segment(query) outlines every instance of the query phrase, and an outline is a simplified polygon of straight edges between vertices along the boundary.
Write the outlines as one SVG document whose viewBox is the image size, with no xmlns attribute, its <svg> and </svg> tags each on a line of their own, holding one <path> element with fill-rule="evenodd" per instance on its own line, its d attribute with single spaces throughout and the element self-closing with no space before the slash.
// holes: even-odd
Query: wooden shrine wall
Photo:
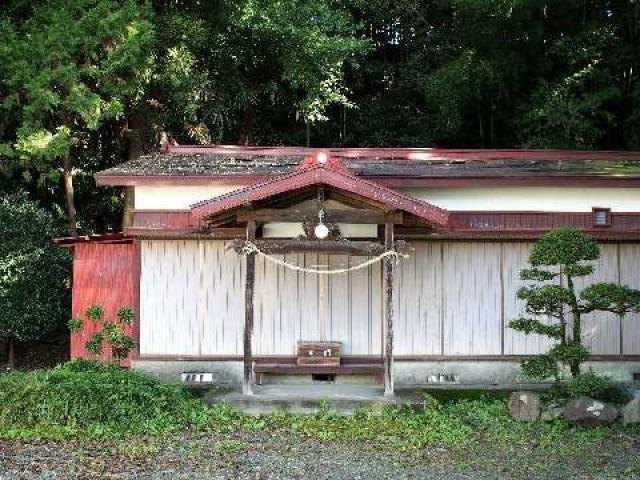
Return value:
<svg viewBox="0 0 640 480">
<path fill-rule="evenodd" d="M 70 353 L 72 358 L 94 358 L 84 346 L 94 333 L 102 329 L 102 322 L 94 322 L 87 319 L 86 314 L 87 308 L 93 305 L 101 306 L 104 311 L 103 320 L 114 322 L 119 308 L 126 307 L 135 310 L 136 302 L 137 273 L 136 269 L 135 246 L 131 243 L 105 244 L 93 243 L 79 244 L 74 247 L 72 305 L 72 318 L 79 318 L 83 320 L 83 328 L 71 334 L 71 349 Z M 105 345 L 100 359 L 109 360 L 110 354 L 108 345 Z M 132 326 L 124 326 L 125 334 L 133 335 Z M 123 361 L 123 365 L 128 365 L 128 359 Z"/>
<path fill-rule="evenodd" d="M 516 290 L 523 285 L 518 272 L 525 266 L 530 242 L 455 242 L 412 242 L 416 253 L 400 264 L 395 286 L 395 356 L 448 356 L 519 355 L 536 353 L 546 348 L 545 340 L 537 335 L 525 336 L 506 327 L 507 322 L 521 313 L 522 304 L 516 298 Z M 146 240 L 141 242 L 140 352 L 142 356 L 193 357 L 242 356 L 242 332 L 244 317 L 244 260 L 233 251 L 226 249 L 228 242 L 212 240 Z M 343 342 L 345 355 L 380 355 L 382 346 L 382 297 L 380 263 L 345 275 L 323 276 L 300 273 L 272 264 L 258 257 L 256 272 L 254 355 L 294 355 L 296 340 L 335 340 Z M 640 318 L 636 315 L 623 320 L 603 314 L 585 319 L 585 338 L 595 355 L 640 354 Z M 595 280 L 618 281 L 640 288 L 640 244 L 604 244 Z M 285 257 L 288 262 L 309 266 L 328 265 L 332 268 L 352 265 L 366 259 L 342 256 L 290 254 Z"/>
</svg>

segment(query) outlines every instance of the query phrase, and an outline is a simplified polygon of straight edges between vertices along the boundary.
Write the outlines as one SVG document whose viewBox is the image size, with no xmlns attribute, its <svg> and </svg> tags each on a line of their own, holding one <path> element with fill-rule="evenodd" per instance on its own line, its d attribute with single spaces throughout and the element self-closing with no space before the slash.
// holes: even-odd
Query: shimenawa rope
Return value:
<svg viewBox="0 0 640 480">
<path fill-rule="evenodd" d="M 380 261 L 385 258 L 390 256 L 395 258 L 397 263 L 400 259 L 409 258 L 409 255 L 398 252 L 394 250 L 388 250 L 377 256 L 366 261 L 350 267 L 330 270 L 317 269 L 304 267 L 290 263 L 265 253 L 261 251 L 255 243 L 247 241 L 242 250 L 243 255 L 254 253 L 277 265 L 297 271 L 307 273 L 311 273 L 321 275 L 329 275 L 342 274 L 366 268 Z"/>
</svg>

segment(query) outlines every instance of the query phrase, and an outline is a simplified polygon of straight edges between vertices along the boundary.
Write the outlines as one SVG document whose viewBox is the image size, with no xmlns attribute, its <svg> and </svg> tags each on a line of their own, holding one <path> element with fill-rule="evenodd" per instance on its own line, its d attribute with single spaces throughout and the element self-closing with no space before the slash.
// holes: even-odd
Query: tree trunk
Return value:
<svg viewBox="0 0 640 480">
<path fill-rule="evenodd" d="M 126 187 L 123 193 L 124 198 L 124 202 L 122 220 L 122 228 L 123 232 L 126 228 L 133 226 L 133 213 L 135 206 L 135 191 L 134 187 Z"/>
<path fill-rule="evenodd" d="M 253 142 L 253 128 L 255 120 L 255 113 L 252 106 L 247 106 L 244 110 L 242 124 L 240 129 L 239 144 L 242 145 L 251 145 Z"/>
<path fill-rule="evenodd" d="M 7 364 L 9 369 L 13 369 L 15 365 L 15 343 L 13 339 L 9 339 L 7 346 L 8 347 L 7 354 Z"/>
<path fill-rule="evenodd" d="M 68 230 L 68 234 L 71 236 L 77 236 L 76 219 L 76 211 L 74 195 L 73 176 L 70 154 L 67 153 L 63 155 L 63 164 L 64 186 L 67 210 Z"/>
<path fill-rule="evenodd" d="M 142 108 L 137 108 L 129 118 L 127 124 L 126 133 L 128 146 L 128 150 L 127 154 L 128 160 L 137 159 L 144 151 L 144 133 L 148 127 L 147 126 L 145 113 Z"/>
<path fill-rule="evenodd" d="M 569 275 L 567 275 L 567 287 L 571 294 L 570 304 L 572 316 L 572 342 L 576 343 L 581 344 L 581 315 L 580 313 L 572 277 Z"/>
<path fill-rule="evenodd" d="M 581 362 L 574 360 L 573 359 L 570 363 L 570 371 L 573 378 L 577 377 L 580 373 L 580 366 Z"/>
<path fill-rule="evenodd" d="M 582 345 L 581 330 L 581 313 L 580 313 L 574 285 L 571 275 L 567 275 L 567 287 L 571 293 L 572 328 L 572 334 L 571 343 L 579 345 Z M 577 360 L 571 360 L 569 363 L 571 374 L 574 378 L 579 375 L 581 362 Z"/>
<path fill-rule="evenodd" d="M 482 111 L 480 110 L 478 114 L 479 130 L 479 135 L 481 144 L 481 148 L 485 148 L 486 144 L 485 139 L 485 132 Z"/>
</svg>

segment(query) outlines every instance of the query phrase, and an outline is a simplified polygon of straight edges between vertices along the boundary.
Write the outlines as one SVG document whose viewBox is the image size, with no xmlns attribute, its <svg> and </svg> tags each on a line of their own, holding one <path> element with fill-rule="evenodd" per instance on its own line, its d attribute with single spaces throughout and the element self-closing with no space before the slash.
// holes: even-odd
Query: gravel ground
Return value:
<svg viewBox="0 0 640 480">
<path fill-rule="evenodd" d="M 634 437 L 614 438 L 583 451 L 561 453 L 550 455 L 535 448 L 492 448 L 486 445 L 470 451 L 449 451 L 437 448 L 408 452 L 401 452 L 364 443 L 350 444 L 309 440 L 261 432 L 256 434 L 218 437 L 209 435 L 187 433 L 178 437 L 166 438 L 132 439 L 125 442 L 85 442 L 73 441 L 59 442 L 0 440 L 0 480 L 19 479 L 195 479 L 370 479 L 520 479 L 524 478 L 565 479 L 627 479 L 640 478 L 640 439 Z"/>
</svg>

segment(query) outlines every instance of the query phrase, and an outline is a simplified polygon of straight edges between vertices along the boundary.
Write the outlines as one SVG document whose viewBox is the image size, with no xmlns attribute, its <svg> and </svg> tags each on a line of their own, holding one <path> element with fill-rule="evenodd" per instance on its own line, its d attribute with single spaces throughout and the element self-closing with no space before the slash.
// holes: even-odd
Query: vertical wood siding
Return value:
<svg viewBox="0 0 640 480">
<path fill-rule="evenodd" d="M 380 265 L 343 275 L 323 276 L 298 272 L 276 265 L 258 257 L 256 275 L 256 302 L 255 351 L 257 355 L 295 355 L 297 340 L 335 340 L 343 342 L 343 353 L 350 355 L 378 355 L 381 348 Z M 313 254 L 290 254 L 282 257 L 287 262 L 307 267 L 340 268 L 366 261 L 367 258 Z"/>
<path fill-rule="evenodd" d="M 445 244 L 440 242 L 423 242 L 414 244 L 415 251 L 410 258 L 401 261 L 397 270 L 397 280 L 394 285 L 395 315 L 395 337 L 394 354 L 399 355 L 441 355 L 443 346 L 442 338 L 444 315 L 444 303 L 443 252 Z"/>
<path fill-rule="evenodd" d="M 508 355 L 537 354 L 545 351 L 553 344 L 548 338 L 540 335 L 526 335 L 508 327 L 508 322 L 524 315 L 524 302 L 517 298 L 517 291 L 522 287 L 536 284 L 531 281 L 524 281 L 520 279 L 520 271 L 527 266 L 527 260 L 532 243 L 502 243 L 502 253 L 503 311 L 504 325 L 503 329 L 504 339 L 504 347 L 503 354 Z"/>
<path fill-rule="evenodd" d="M 619 246 L 620 258 L 620 282 L 631 286 L 635 288 L 640 288 L 640 245 L 634 244 L 622 244 Z M 640 354 L 640 314 L 629 314 L 621 321 L 622 333 L 622 354 L 629 355 L 636 355 Z"/>
<path fill-rule="evenodd" d="M 395 355 L 516 355 L 540 353 L 549 347 L 548 339 L 535 335 L 526 336 L 507 327 L 508 321 L 523 315 L 523 304 L 516 297 L 516 292 L 525 283 L 519 279 L 519 271 L 525 266 L 531 242 L 454 242 L 413 242 L 414 254 L 400 263 L 395 288 Z M 244 259 L 226 248 L 227 242 L 212 240 L 151 240 L 141 242 L 141 355 L 241 355 L 244 306 Z M 346 275 L 322 276 L 301 273 L 277 266 L 259 257 L 256 263 L 256 283 L 254 349 L 256 355 L 294 355 L 297 340 L 341 340 L 346 355 L 380 355 L 382 350 L 382 307 L 381 272 L 379 264 Z M 585 340 L 596 355 L 640 354 L 640 319 L 637 314 L 624 320 L 620 336 L 621 320 L 606 313 L 585 317 Z M 640 246 L 604 244 L 594 281 L 620 281 L 640 288 Z M 280 258 L 299 265 L 337 268 L 357 264 L 366 258 L 312 254 L 289 254 Z"/>
<path fill-rule="evenodd" d="M 501 353 L 501 315 L 500 254 L 500 243 L 450 243 L 444 246 L 444 288 L 446 296 L 444 319 L 444 355 L 495 355 Z"/>
<path fill-rule="evenodd" d="M 73 273 L 72 318 L 83 318 L 83 329 L 71 334 L 71 358 L 93 358 L 85 348 L 86 343 L 94 333 L 102 329 L 102 322 L 91 322 L 86 317 L 86 311 L 89 306 L 98 305 L 104 309 L 104 320 L 114 321 L 119 308 L 127 307 L 135 310 L 135 272 L 134 265 L 135 249 L 133 244 L 91 244 L 77 244 L 74 249 Z M 110 358 L 108 346 L 104 347 L 101 357 L 104 361 Z M 124 334 L 132 335 L 132 326 L 123 326 Z M 128 365 L 128 360 L 122 364 Z"/>
<path fill-rule="evenodd" d="M 620 354 L 620 321 L 617 315 L 604 312 L 597 312 L 582 316 L 583 341 L 593 354 Z M 611 244 L 602 244 L 600 248 L 600 257 L 595 263 L 595 273 L 589 276 L 576 279 L 575 283 L 576 289 L 580 290 L 595 282 L 612 282 L 616 283 L 620 281 L 620 264 L 618 256 L 619 245 Z"/>
<path fill-rule="evenodd" d="M 147 240 L 141 242 L 140 317 L 140 355 L 237 355 L 243 353 L 241 344 L 244 306 L 244 286 L 243 263 L 235 252 L 226 250 L 227 241 L 196 241 L 192 240 L 166 241 Z"/>
</svg>

